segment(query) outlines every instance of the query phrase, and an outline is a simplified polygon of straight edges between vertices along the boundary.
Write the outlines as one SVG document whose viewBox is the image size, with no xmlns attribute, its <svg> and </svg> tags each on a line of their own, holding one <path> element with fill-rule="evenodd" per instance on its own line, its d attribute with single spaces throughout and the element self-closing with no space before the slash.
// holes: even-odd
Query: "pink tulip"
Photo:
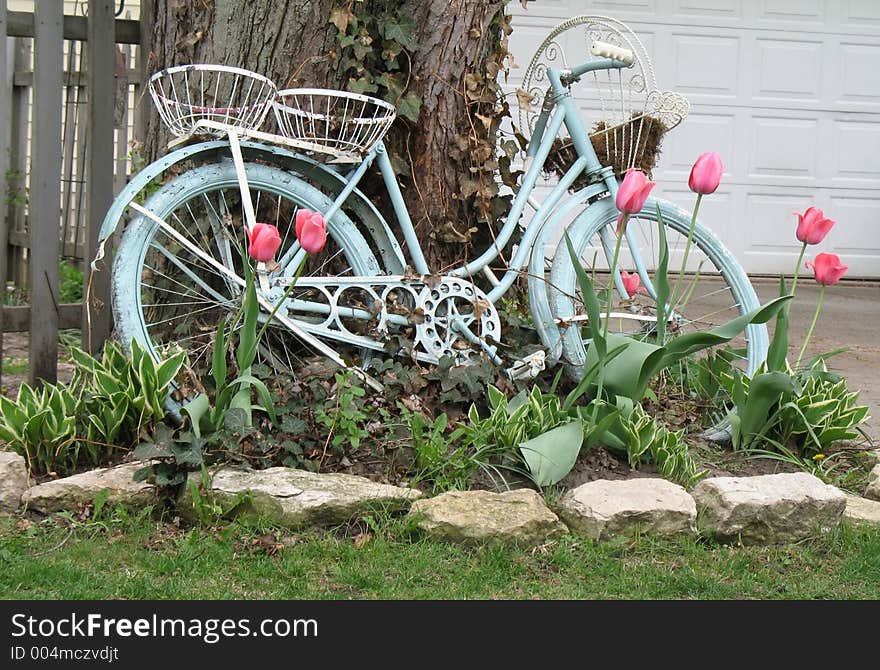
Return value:
<svg viewBox="0 0 880 670">
<path fill-rule="evenodd" d="M 644 286 L 641 285 L 641 281 L 638 273 L 629 273 L 624 270 L 621 274 L 621 278 L 624 288 L 629 296 L 634 296 L 639 292 L 647 292 Z"/>
<path fill-rule="evenodd" d="M 326 224 L 322 215 L 318 213 L 305 209 L 301 209 L 296 213 L 295 223 L 295 227 L 297 238 L 302 248 L 308 252 L 312 253 L 316 253 L 322 250 L 326 242 L 327 236 Z"/>
<path fill-rule="evenodd" d="M 248 240 L 248 252 L 250 256 L 259 262 L 267 262 L 273 259 L 281 244 L 281 239 L 278 229 L 274 225 L 266 223 L 256 223 L 251 230 L 246 229 Z"/>
<path fill-rule="evenodd" d="M 823 211 L 814 207 L 810 207 L 802 214 L 794 213 L 798 218 L 798 223 L 796 235 L 798 240 L 805 244 L 814 245 L 820 243 L 835 224 L 835 221 L 825 217 Z"/>
<path fill-rule="evenodd" d="M 723 172 L 723 165 L 719 155 L 715 152 L 705 152 L 698 157 L 693 166 L 689 178 L 689 187 L 693 192 L 704 195 L 713 193 L 717 188 L 720 182 Z"/>
<path fill-rule="evenodd" d="M 826 253 L 821 253 L 816 256 L 814 263 L 808 262 L 805 265 L 813 268 L 816 282 L 823 286 L 828 286 L 837 283 L 847 271 L 848 267 L 841 264 L 840 258 L 836 254 Z"/>
<path fill-rule="evenodd" d="M 618 189 L 616 200 L 616 205 L 618 210 L 626 214 L 636 214 L 640 212 L 644 206 L 650 192 L 656 183 L 647 180 L 646 174 L 634 168 L 630 168 L 627 172 L 623 180 Z"/>
</svg>

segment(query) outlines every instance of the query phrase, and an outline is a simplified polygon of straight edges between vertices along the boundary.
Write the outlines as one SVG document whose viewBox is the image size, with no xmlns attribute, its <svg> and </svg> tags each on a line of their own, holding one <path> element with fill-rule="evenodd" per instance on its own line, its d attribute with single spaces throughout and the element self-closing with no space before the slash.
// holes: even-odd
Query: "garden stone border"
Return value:
<svg viewBox="0 0 880 670">
<path fill-rule="evenodd" d="M 836 529 L 843 518 L 849 523 L 864 523 L 880 528 L 880 502 L 846 494 L 805 472 L 737 478 L 721 477 L 705 479 L 689 493 L 669 481 L 646 478 L 620 481 L 598 480 L 571 490 L 548 508 L 541 496 L 530 488 L 500 494 L 476 491 L 452 492 L 424 500 L 418 490 L 377 483 L 365 478 L 338 473 L 322 474 L 282 467 L 255 472 L 227 466 L 213 474 L 213 500 L 232 507 L 239 503 L 233 515 L 265 518 L 290 528 L 339 525 L 378 511 L 409 512 L 426 534 L 440 537 L 442 533 L 431 527 L 426 510 L 436 507 L 438 500 L 454 498 L 457 505 L 473 505 L 466 515 L 482 518 L 503 500 L 513 507 L 532 506 L 542 520 L 526 533 L 514 523 L 505 531 L 501 522 L 494 524 L 499 533 L 459 530 L 444 539 L 472 544 L 496 540 L 535 545 L 570 530 L 599 541 L 643 532 L 670 535 L 694 536 L 688 501 L 696 506 L 698 530 L 722 542 L 769 544 L 791 543 Z M 90 471 L 29 487 L 22 457 L 0 450 L 0 513 L 79 511 L 105 489 L 109 490 L 106 506 L 120 505 L 134 511 L 157 502 L 154 486 L 133 481 L 131 477 L 145 463 L 135 462 Z M 678 529 L 652 526 L 649 520 L 655 512 L 643 495 L 632 497 L 626 491 L 659 486 L 677 495 L 682 511 Z M 602 492 L 607 504 L 617 508 L 632 523 L 611 522 L 600 504 L 589 510 L 590 519 L 578 518 L 578 504 L 572 504 L 581 489 Z M 182 515 L 190 519 L 197 516 L 187 485 L 178 504 Z M 793 481 L 808 492 L 800 498 L 791 494 Z M 356 501 L 353 490 L 366 489 L 366 500 Z M 756 490 L 763 490 L 764 503 L 750 499 Z M 200 486 L 201 474 L 193 473 L 189 480 Z M 757 534 L 748 529 L 756 524 L 764 529 Z M 668 501 L 657 506 L 663 510 L 671 507 Z M 334 489 L 339 500 L 330 504 Z M 733 521 L 740 525 L 731 531 Z"/>
</svg>

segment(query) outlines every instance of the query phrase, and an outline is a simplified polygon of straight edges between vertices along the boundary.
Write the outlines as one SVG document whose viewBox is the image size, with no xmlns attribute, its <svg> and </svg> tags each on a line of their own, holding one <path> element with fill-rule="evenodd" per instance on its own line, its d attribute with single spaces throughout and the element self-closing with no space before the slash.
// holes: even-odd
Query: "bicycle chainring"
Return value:
<svg viewBox="0 0 880 670">
<path fill-rule="evenodd" d="M 501 325 L 497 310 L 484 292 L 468 280 L 452 277 L 444 277 L 434 284 L 425 286 L 419 295 L 418 304 L 424 315 L 424 321 L 416 326 L 416 342 L 427 354 L 438 357 L 451 356 L 459 363 L 464 362 L 480 350 L 479 346 L 471 342 L 451 324 L 456 321 L 465 326 L 475 336 L 488 344 L 501 342 Z"/>
</svg>

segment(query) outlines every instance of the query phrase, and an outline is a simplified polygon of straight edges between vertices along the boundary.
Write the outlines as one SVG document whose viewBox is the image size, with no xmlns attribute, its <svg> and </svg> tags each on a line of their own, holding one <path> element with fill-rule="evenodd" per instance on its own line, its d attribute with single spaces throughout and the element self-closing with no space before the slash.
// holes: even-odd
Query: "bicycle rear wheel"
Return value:
<svg viewBox="0 0 880 670">
<path fill-rule="evenodd" d="M 166 348 L 175 344 L 187 350 L 193 370 L 206 370 L 210 365 L 212 346 L 221 317 L 236 313 L 241 306 L 243 290 L 150 219 L 138 215 L 127 228 L 113 266 L 112 293 L 117 329 L 126 348 L 134 338 L 158 359 Z M 168 182 L 148 199 L 145 205 L 201 251 L 242 277 L 243 269 L 244 230 L 239 186 L 233 164 L 226 162 L 197 167 Z M 294 226 L 296 213 L 301 207 L 321 212 L 328 210 L 332 202 L 321 192 L 290 173 L 267 165 L 248 163 L 246 172 L 257 220 L 277 225 L 283 242 L 276 257 L 280 259 L 296 242 Z M 310 255 L 302 277 L 363 276 L 381 274 L 380 266 L 360 232 L 348 217 L 341 212 L 328 221 L 328 240 L 322 252 Z M 301 365 L 303 355 L 311 353 L 286 328 L 273 323 L 262 339 L 257 359 L 278 371 L 292 372 Z M 293 298 L 309 297 L 295 288 Z M 228 317 L 226 329 L 237 327 Z M 290 314 L 293 319 L 310 317 Z"/>
<path fill-rule="evenodd" d="M 740 265 L 714 234 L 698 222 L 695 228 L 686 270 L 680 281 L 680 299 L 675 308 L 674 317 L 668 326 L 671 335 L 710 329 L 761 306 L 752 284 Z M 640 215 L 629 217 L 628 228 L 635 252 L 623 240 L 619 263 L 620 271 L 636 272 L 636 253 L 648 277 L 652 277 L 659 261 L 658 205 L 666 232 L 669 255 L 668 277 L 671 287 L 677 285 L 691 218 L 690 214 L 668 201 L 649 199 Z M 574 225 L 567 232 L 583 267 L 595 272 L 596 289 L 607 297 L 610 277 L 608 258 L 612 257 L 618 211 L 609 197 L 591 204 L 588 209 L 596 209 L 583 226 Z M 564 320 L 584 314 L 583 303 L 564 237 L 555 252 L 550 275 L 550 306 L 555 318 Z M 614 290 L 609 332 L 633 336 L 646 335 L 656 328 L 656 302 L 643 292 L 623 301 Z M 752 324 L 729 345 L 739 352 L 739 366 L 751 375 L 765 359 L 768 347 L 767 326 Z M 583 374 L 586 349 L 579 327 L 569 326 L 562 334 L 562 357 L 570 374 L 577 379 Z M 573 324 L 583 326 L 587 322 L 574 320 Z"/>
</svg>

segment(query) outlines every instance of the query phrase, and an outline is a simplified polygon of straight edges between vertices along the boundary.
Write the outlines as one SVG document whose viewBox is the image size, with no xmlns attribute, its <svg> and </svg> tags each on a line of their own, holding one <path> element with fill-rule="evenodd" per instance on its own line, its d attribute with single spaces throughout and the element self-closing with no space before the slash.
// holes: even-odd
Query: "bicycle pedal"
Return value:
<svg viewBox="0 0 880 670">
<path fill-rule="evenodd" d="M 540 372 L 546 368 L 546 352 L 543 350 L 539 350 L 521 359 L 516 360 L 513 365 L 506 370 L 507 376 L 512 380 L 526 380 L 536 378 Z"/>
</svg>

